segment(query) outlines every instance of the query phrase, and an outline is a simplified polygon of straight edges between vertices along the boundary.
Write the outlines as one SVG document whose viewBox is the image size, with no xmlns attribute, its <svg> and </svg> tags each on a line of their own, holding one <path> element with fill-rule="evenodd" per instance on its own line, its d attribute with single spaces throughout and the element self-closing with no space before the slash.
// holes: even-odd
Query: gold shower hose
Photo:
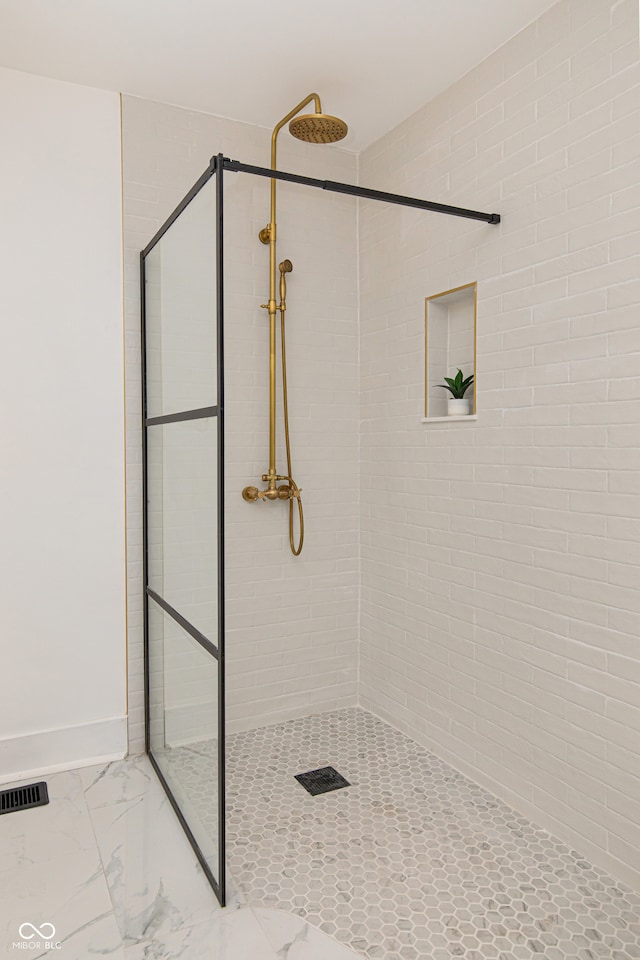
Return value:
<svg viewBox="0 0 640 960">
<path fill-rule="evenodd" d="M 284 425 L 288 480 L 292 493 L 289 499 L 289 537 L 290 549 L 294 556 L 298 556 L 301 552 L 304 540 L 304 516 L 301 495 L 300 491 L 292 476 L 291 452 L 290 445 L 287 382 L 286 348 L 285 325 L 285 311 L 281 304 L 281 352 Z M 294 498 L 297 502 L 299 519 L 299 540 L 297 549 L 294 542 Z M 280 299 L 284 304 L 284 298 Z"/>
</svg>

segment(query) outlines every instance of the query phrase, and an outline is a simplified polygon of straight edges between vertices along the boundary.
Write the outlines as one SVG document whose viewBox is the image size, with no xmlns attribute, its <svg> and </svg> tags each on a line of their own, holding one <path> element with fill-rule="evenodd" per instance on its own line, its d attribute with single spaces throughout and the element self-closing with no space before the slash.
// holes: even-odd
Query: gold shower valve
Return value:
<svg viewBox="0 0 640 960">
<path fill-rule="evenodd" d="M 260 490 L 254 486 L 247 486 L 242 491 L 242 497 L 247 502 L 252 502 L 268 500 L 289 500 L 295 498 L 299 499 L 300 491 L 296 488 L 295 490 L 286 483 L 278 487 L 274 486 L 270 487 L 265 490 Z M 265 480 L 269 478 L 264 477 Z"/>
<path fill-rule="evenodd" d="M 296 487 L 290 487 L 288 483 L 283 483 L 281 487 L 276 487 L 275 482 L 273 486 L 269 486 L 266 490 L 260 490 L 256 487 L 245 487 L 242 493 L 242 499 L 247 501 L 247 503 L 254 503 L 258 500 L 292 500 L 295 498 L 300 499 L 300 490 Z M 270 478 L 265 475 L 262 479 L 284 480 L 289 479 L 286 477 L 276 477 Z"/>
</svg>

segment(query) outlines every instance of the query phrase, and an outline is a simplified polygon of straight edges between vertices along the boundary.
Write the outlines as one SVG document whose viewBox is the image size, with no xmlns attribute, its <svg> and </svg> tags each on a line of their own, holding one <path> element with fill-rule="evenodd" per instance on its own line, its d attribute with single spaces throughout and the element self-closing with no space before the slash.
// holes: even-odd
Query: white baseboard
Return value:
<svg viewBox="0 0 640 960">
<path fill-rule="evenodd" d="M 22 780 L 78 767 L 101 763 L 123 758 L 127 751 L 127 717 L 122 716 L 59 729 L 40 731 L 13 738 L 0 739 L 0 783 Z"/>
</svg>

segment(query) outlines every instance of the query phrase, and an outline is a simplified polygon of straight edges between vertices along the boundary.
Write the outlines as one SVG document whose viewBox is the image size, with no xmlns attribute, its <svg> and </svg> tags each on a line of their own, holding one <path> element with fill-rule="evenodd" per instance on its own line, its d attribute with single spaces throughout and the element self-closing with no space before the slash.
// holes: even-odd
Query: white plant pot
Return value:
<svg viewBox="0 0 640 960">
<path fill-rule="evenodd" d="M 447 416 L 466 416 L 470 414 L 470 400 L 465 398 L 461 399 L 447 398 Z"/>
</svg>

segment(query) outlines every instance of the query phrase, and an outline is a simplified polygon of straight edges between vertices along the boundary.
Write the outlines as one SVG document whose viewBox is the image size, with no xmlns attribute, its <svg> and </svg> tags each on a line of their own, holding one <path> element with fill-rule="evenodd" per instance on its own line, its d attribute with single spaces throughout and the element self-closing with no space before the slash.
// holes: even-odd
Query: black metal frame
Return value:
<svg viewBox="0 0 640 960">
<path fill-rule="evenodd" d="M 193 420 L 203 418 L 209 418 L 218 416 L 218 406 L 211 406 L 170 414 L 162 415 L 146 419 L 146 426 L 162 425 L 170 423 Z"/>
<path fill-rule="evenodd" d="M 145 699 L 145 739 L 146 751 L 196 855 L 222 906 L 226 897 L 225 773 L 225 595 L 224 510 L 224 304 L 223 269 L 223 170 L 300 184 L 342 194 L 496 224 L 500 222 L 500 214 L 486 213 L 332 181 L 326 181 L 242 163 L 219 155 L 212 158 L 208 167 L 140 254 L 142 362 L 143 474 L 143 544 Z M 216 320 L 218 405 L 149 418 L 147 414 L 146 357 L 145 258 L 203 187 L 215 174 L 216 178 Z M 213 643 L 148 586 L 148 531 L 147 500 L 148 496 L 147 431 L 150 426 L 215 416 L 218 423 L 217 501 L 218 505 L 218 645 Z M 218 661 L 218 876 L 214 876 L 178 804 L 151 751 L 150 740 L 149 665 L 149 639 L 148 606 L 150 598 Z"/>
<path fill-rule="evenodd" d="M 225 759 L 225 588 L 224 547 L 224 360 L 223 269 L 223 158 L 220 154 L 211 160 L 210 165 L 149 243 L 140 254 L 142 366 L 143 475 L 143 534 L 144 634 L 145 746 L 146 752 L 195 853 L 221 905 L 226 905 Z M 216 178 L 216 343 L 217 405 L 148 418 L 146 344 L 145 259 L 183 211 L 215 174 Z M 217 418 L 217 435 L 218 585 L 218 644 L 213 643 L 148 585 L 148 486 L 147 431 L 150 427 L 203 418 Z M 150 738 L 149 599 L 154 602 L 218 662 L 218 877 L 214 875 L 179 805 L 152 752 Z"/>
<path fill-rule="evenodd" d="M 425 210 L 495 224 L 501 223 L 501 216 L 496 213 L 486 213 L 464 208 L 443 204 L 339 182 L 318 179 L 242 163 L 242 162 L 223 158 L 222 162 L 225 168 L 232 172 L 242 172 L 263 177 L 296 183 L 342 194 Z"/>
</svg>

